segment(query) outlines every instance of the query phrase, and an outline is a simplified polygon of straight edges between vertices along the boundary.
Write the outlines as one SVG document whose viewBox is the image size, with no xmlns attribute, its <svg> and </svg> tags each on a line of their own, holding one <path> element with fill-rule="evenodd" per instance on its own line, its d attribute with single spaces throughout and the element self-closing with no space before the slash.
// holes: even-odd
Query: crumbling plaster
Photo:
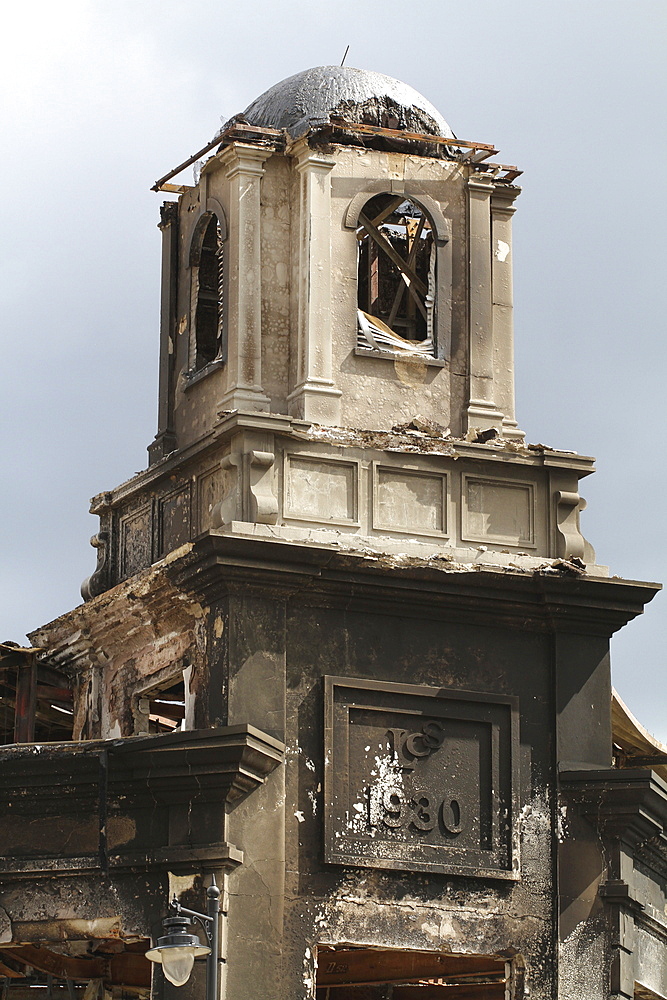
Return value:
<svg viewBox="0 0 667 1000">
<path fill-rule="evenodd" d="M 203 724 L 206 703 L 207 675 L 205 609 L 173 586 L 164 570 L 170 563 L 168 558 L 150 570 L 104 593 L 32 634 L 34 642 L 48 646 L 51 658 L 71 676 L 74 683 L 74 740 L 131 736 L 137 731 L 134 696 L 152 681 L 160 679 L 166 674 L 175 676 L 187 666 L 193 666 L 190 682 L 196 723 Z"/>
</svg>

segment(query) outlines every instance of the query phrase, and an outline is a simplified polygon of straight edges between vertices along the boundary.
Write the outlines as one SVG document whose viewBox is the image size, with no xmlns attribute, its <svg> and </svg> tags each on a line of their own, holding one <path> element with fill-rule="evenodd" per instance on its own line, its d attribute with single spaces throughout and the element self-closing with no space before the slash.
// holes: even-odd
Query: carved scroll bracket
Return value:
<svg viewBox="0 0 667 1000">
<path fill-rule="evenodd" d="M 223 527 L 235 520 L 240 520 L 265 524 L 275 524 L 278 519 L 278 500 L 274 490 L 274 475 L 275 453 L 271 450 L 250 447 L 253 442 L 246 441 L 242 450 L 232 452 L 222 459 L 221 468 L 227 473 L 228 485 L 221 501 L 214 506 L 212 513 L 212 523 L 214 527 Z"/>
<path fill-rule="evenodd" d="M 595 553 L 592 547 L 580 532 L 580 513 L 587 507 L 586 501 L 576 492 L 558 490 L 555 494 L 556 508 L 556 557 L 567 559 L 576 557 L 587 563 L 595 563 Z"/>
<path fill-rule="evenodd" d="M 90 543 L 97 551 L 97 563 L 96 568 L 92 574 L 84 580 L 81 586 L 81 595 L 84 601 L 89 601 L 108 589 L 107 576 L 107 571 L 109 555 L 109 534 L 105 531 L 101 531 L 90 539 Z"/>
<path fill-rule="evenodd" d="M 275 454 L 268 451 L 251 450 L 244 457 L 246 465 L 246 477 L 247 519 L 253 522 L 267 524 L 276 524 L 278 517 L 278 501 L 273 489 Z"/>
</svg>

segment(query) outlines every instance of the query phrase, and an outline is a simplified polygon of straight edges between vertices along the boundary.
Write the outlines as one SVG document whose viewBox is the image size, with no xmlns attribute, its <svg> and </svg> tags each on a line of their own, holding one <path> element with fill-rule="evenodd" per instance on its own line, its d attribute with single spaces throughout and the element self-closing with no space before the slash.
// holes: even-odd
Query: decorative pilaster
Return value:
<svg viewBox="0 0 667 1000">
<path fill-rule="evenodd" d="M 335 164 L 334 159 L 304 147 L 296 168 L 299 175 L 299 256 L 297 368 L 296 385 L 288 396 L 288 406 L 290 415 L 328 425 L 339 424 L 341 415 L 340 390 L 335 387 L 333 376 L 331 320 L 331 189 L 330 172 Z"/>
<path fill-rule="evenodd" d="M 512 224 L 512 217 L 515 211 L 513 202 L 519 192 L 517 188 L 497 186 L 491 199 L 491 228 L 493 332 L 496 402 L 503 413 L 502 430 L 503 437 L 514 440 L 522 441 L 526 434 L 518 428 L 515 415 L 513 301 Z"/>
<path fill-rule="evenodd" d="M 173 372 L 175 352 L 174 333 L 178 279 L 178 202 L 165 202 L 161 207 L 159 228 L 162 233 L 160 340 L 158 423 L 158 430 L 154 441 L 148 446 L 149 464 L 153 464 L 176 449 L 176 438 L 173 426 L 174 400 L 174 381 Z"/>
<path fill-rule="evenodd" d="M 466 430 L 502 426 L 503 414 L 498 408 L 495 402 L 493 316 L 491 251 L 491 221 L 490 202 L 494 188 L 492 182 L 475 175 L 468 182 L 469 297 L 468 403 L 466 409 Z"/>
<path fill-rule="evenodd" d="M 270 410 L 270 401 L 263 393 L 261 378 L 261 243 L 260 186 L 264 172 L 263 165 L 269 153 L 264 149 L 236 143 L 229 147 L 227 177 L 230 182 L 229 208 L 230 220 L 226 264 L 229 270 L 228 348 L 227 365 L 227 389 L 220 403 L 220 410 Z"/>
</svg>

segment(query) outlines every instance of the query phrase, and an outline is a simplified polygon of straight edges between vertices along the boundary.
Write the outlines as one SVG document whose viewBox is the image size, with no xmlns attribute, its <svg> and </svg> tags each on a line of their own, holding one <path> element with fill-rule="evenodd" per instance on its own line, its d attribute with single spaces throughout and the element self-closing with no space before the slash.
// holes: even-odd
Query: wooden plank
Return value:
<svg viewBox="0 0 667 1000">
<path fill-rule="evenodd" d="M 505 979 L 505 961 L 483 956 L 456 956 L 422 952 L 405 952 L 377 949 L 330 950 L 318 950 L 317 986 L 388 984 L 456 976 L 501 976 Z"/>
<path fill-rule="evenodd" d="M 412 244 L 407 261 L 408 266 L 414 269 L 414 265 L 419 243 L 426 219 L 425 215 L 422 214 Z M 405 287 L 405 284 L 398 285 L 394 300 L 388 321 L 388 326 L 393 329 L 394 322 L 399 309 Z M 426 320 L 425 309 L 423 313 Z"/>
<path fill-rule="evenodd" d="M 181 194 L 193 189 L 194 185 L 182 184 L 174 184 L 166 182 L 160 186 L 159 190 L 166 193 L 170 193 Z"/>
<path fill-rule="evenodd" d="M 87 980 L 95 978 L 103 978 L 106 971 L 106 963 L 103 959 L 95 958 L 78 958 L 54 953 L 45 948 L 32 945 L 23 945 L 7 949 L 2 948 L 2 954 L 6 955 L 13 960 L 32 967 L 44 973 L 53 975 L 60 979 L 69 979 Z"/>
<path fill-rule="evenodd" d="M 506 992 L 504 982 L 490 985 L 427 986 L 415 986 L 395 987 L 393 991 L 393 1000 L 505 1000 Z"/>
<path fill-rule="evenodd" d="M 37 699 L 51 702 L 51 701 L 72 703 L 73 698 L 72 690 L 68 688 L 59 688 L 38 684 L 36 693 Z"/>
<path fill-rule="evenodd" d="M 274 137 L 279 137 L 283 135 L 283 130 L 273 128 L 265 126 L 260 126 L 249 124 L 245 124 L 237 122 L 232 124 L 225 132 L 221 133 L 221 138 L 233 132 L 254 133 Z"/>
<path fill-rule="evenodd" d="M 95 979 L 102 979 L 115 985 L 149 987 L 151 979 L 150 963 L 143 954 L 134 952 L 122 952 L 110 958 L 81 958 L 54 953 L 47 948 L 31 945 L 24 945 L 8 949 L 4 948 L 0 953 L 24 965 L 28 965 L 42 972 L 60 979 L 86 980 Z"/>
<path fill-rule="evenodd" d="M 14 738 L 14 743 L 30 743 L 34 741 L 36 698 L 36 662 L 34 657 L 30 657 L 23 665 L 19 666 L 17 671 L 16 692 Z"/>
<path fill-rule="evenodd" d="M 372 221 L 375 226 L 378 226 L 399 207 L 400 204 L 406 200 L 405 195 L 400 195 L 393 198 L 387 207 L 375 217 Z"/>
<path fill-rule="evenodd" d="M 394 986 L 391 993 L 393 1000 L 506 1000 L 506 985 L 501 983 L 490 985 L 471 985 L 449 986 L 430 985 L 414 986 Z M 317 987 L 317 1000 L 373 1000 L 377 1000 L 378 993 L 374 987 L 342 987 Z"/>
<path fill-rule="evenodd" d="M 368 134 L 374 134 L 394 138 L 405 138 L 420 141 L 491 151 L 491 155 L 498 152 L 494 145 L 461 140 L 453 137 L 434 136 L 429 134 L 409 132 L 404 130 L 387 128 L 359 123 L 348 122 L 343 117 L 331 115 L 330 119 L 333 124 L 342 126 L 348 130 Z"/>
<path fill-rule="evenodd" d="M 2 961 L 0 961 L 0 977 L 9 978 L 25 978 L 25 973 L 16 969 Z"/>
<path fill-rule="evenodd" d="M 247 133 L 252 133 L 274 137 L 282 136 L 283 133 L 279 130 L 264 127 L 245 125 L 238 123 L 234 123 L 225 130 L 217 135 L 210 142 L 155 182 L 151 189 L 155 191 L 166 190 L 163 186 L 175 176 L 201 158 L 234 132 Z"/>
<path fill-rule="evenodd" d="M 406 275 L 412 285 L 425 297 L 427 293 L 427 288 L 414 271 L 409 268 L 407 264 L 381 232 L 375 227 L 370 219 L 362 212 L 360 215 L 360 222 L 378 244 L 401 272 Z"/>
<path fill-rule="evenodd" d="M 151 963 L 145 956 L 145 952 L 132 952 L 124 951 L 112 957 L 109 962 L 110 978 L 111 983 L 115 985 L 138 986 L 151 987 Z"/>
</svg>

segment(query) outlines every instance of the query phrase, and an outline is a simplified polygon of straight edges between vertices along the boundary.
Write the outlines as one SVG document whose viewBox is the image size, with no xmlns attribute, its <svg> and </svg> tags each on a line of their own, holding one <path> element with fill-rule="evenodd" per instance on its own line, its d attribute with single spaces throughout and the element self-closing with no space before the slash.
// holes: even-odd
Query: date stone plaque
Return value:
<svg viewBox="0 0 667 1000">
<path fill-rule="evenodd" d="M 330 863 L 508 879 L 519 878 L 517 822 L 518 762 L 518 699 L 422 686 L 327 676 L 325 680 L 325 861 Z"/>
</svg>

